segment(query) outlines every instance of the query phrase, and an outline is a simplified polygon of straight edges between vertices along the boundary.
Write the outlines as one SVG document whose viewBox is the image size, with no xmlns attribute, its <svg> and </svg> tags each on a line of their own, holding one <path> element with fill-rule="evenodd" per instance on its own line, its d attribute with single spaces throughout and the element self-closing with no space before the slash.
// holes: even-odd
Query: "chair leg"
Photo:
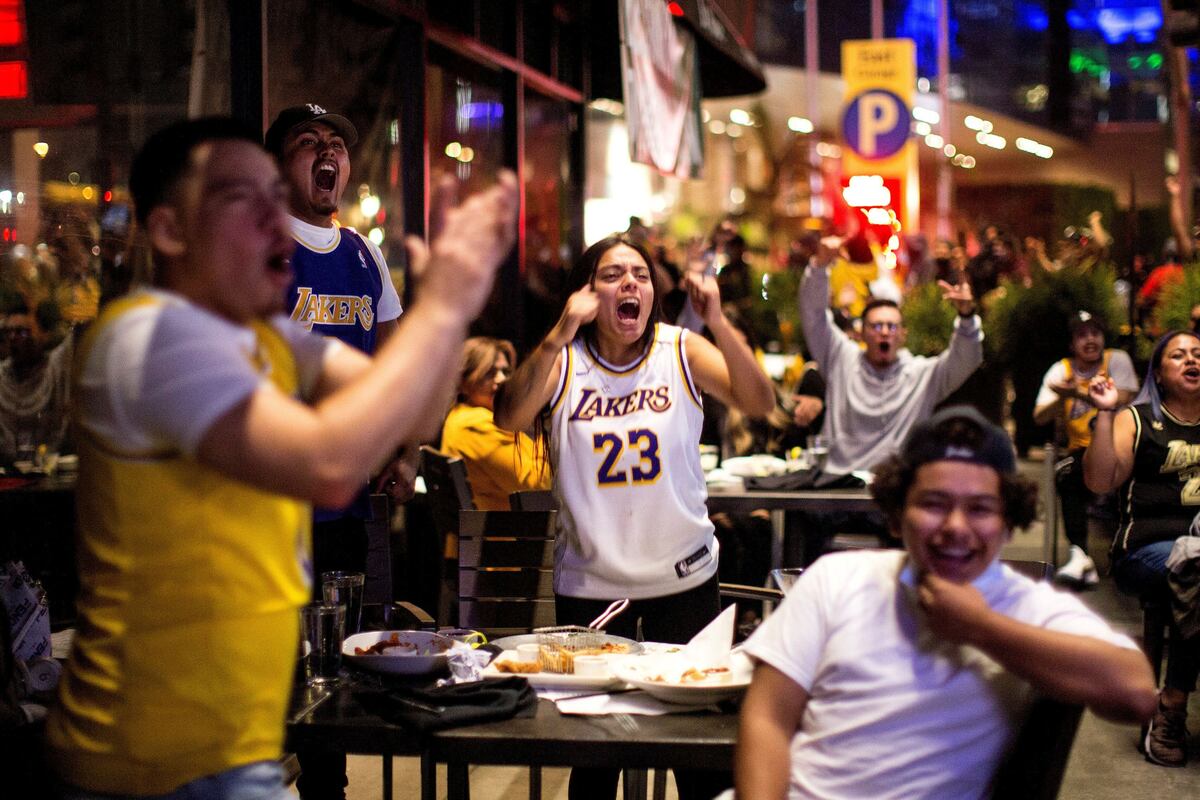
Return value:
<svg viewBox="0 0 1200 800">
<path fill-rule="evenodd" d="M 448 762 L 447 766 L 448 800 L 469 800 L 469 781 L 468 764 L 464 762 Z"/>
<path fill-rule="evenodd" d="M 537 765 L 530 765 L 528 773 L 529 795 L 529 800 L 541 800 L 542 790 L 542 774 L 541 767 Z"/>
<path fill-rule="evenodd" d="M 665 800 L 667 789 L 667 769 L 663 768 L 656 768 L 653 773 L 652 796 L 653 800 Z"/>
<path fill-rule="evenodd" d="M 393 792 L 393 754 L 385 752 L 382 757 L 382 800 L 392 800 Z"/>
<path fill-rule="evenodd" d="M 647 770 L 627 768 L 622 771 L 623 785 L 623 796 L 624 800 L 645 800 L 646 796 L 647 780 Z"/>
<path fill-rule="evenodd" d="M 1143 606 L 1143 645 L 1147 657 L 1152 667 L 1156 685 L 1160 682 L 1162 671 L 1162 663 L 1165 647 L 1165 631 L 1169 621 L 1164 613 L 1164 607 L 1156 603 Z"/>
</svg>

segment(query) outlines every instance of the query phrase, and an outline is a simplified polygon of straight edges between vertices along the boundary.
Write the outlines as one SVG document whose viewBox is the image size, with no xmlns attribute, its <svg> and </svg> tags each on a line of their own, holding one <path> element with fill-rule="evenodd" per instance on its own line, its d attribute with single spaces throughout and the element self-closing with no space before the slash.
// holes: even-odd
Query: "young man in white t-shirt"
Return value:
<svg viewBox="0 0 1200 800">
<path fill-rule="evenodd" d="M 1016 474 L 1012 445 L 1006 434 L 969 407 L 953 407 L 916 426 L 897 455 L 877 467 L 872 493 L 907 551 L 861 551 L 823 556 L 803 574 L 781 605 L 744 646 L 759 662 L 743 705 L 736 763 L 739 798 L 915 797 L 984 797 L 997 767 L 1035 693 L 1086 705 L 1103 717 L 1134 723 L 1150 718 L 1157 698 L 1147 661 L 1129 638 L 1118 634 L 1074 597 L 1019 575 L 998 560 L 1013 527 L 1026 525 L 1035 517 L 1036 487 Z"/>
</svg>

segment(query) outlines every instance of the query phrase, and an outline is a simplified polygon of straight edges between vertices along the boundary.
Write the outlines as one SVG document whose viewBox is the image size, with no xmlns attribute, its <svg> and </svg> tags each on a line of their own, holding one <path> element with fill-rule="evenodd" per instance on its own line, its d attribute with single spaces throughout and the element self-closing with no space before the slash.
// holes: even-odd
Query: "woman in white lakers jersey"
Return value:
<svg viewBox="0 0 1200 800">
<path fill-rule="evenodd" d="M 607 627 L 609 632 L 634 638 L 639 620 L 646 640 L 684 643 L 718 613 L 717 545 L 706 509 L 706 492 L 698 448 L 702 417 L 701 392 L 707 392 L 753 416 L 764 416 L 774 407 L 773 387 L 750 351 L 722 314 L 716 280 L 693 272 L 686 280 L 691 301 L 714 336 L 716 345 L 681 328 L 659 322 L 661 290 L 649 256 L 638 244 L 616 235 L 590 246 L 567 278 L 568 298 L 559 321 L 500 391 L 495 402 L 496 424 L 513 431 L 536 429 L 547 439 L 560 511 L 554 575 L 558 624 L 587 624 L 615 598 L 632 598 L 631 607 Z M 610 783 L 589 775 L 589 795 L 613 797 L 617 779 L 613 772 Z M 572 777 L 571 797 L 579 797 L 584 784 Z"/>
</svg>

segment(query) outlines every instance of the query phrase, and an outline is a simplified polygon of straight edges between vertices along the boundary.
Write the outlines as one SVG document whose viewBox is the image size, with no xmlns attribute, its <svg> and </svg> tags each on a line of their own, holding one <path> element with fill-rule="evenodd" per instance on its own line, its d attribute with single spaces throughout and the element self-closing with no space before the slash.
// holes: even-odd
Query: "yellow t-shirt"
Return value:
<svg viewBox="0 0 1200 800">
<path fill-rule="evenodd" d="M 80 426 L 78 500 L 79 627 L 45 731 L 49 756 L 59 776 L 69 784 L 91 792 L 136 795 L 165 793 L 194 779 L 281 755 L 286 711 L 298 653 L 299 607 L 308 600 L 311 509 L 307 503 L 259 490 L 177 453 L 132 457 L 116 454 Z M 266 323 L 252 325 L 259 345 L 256 363 L 282 392 L 295 393 L 298 385 L 297 365 L 285 340 Z M 78 363 L 84 363 L 99 331 L 118 315 L 154 299 L 135 297 L 114 302 L 82 340 Z"/>
<path fill-rule="evenodd" d="M 481 510 L 509 510 L 509 494 L 518 491 L 547 490 L 550 486 L 550 471 L 545 466 L 534 441 L 523 433 L 514 433 L 500 429 L 495 425 L 492 411 L 487 408 L 459 403 L 453 407 L 445 420 L 442 435 L 442 452 L 464 459 L 476 507 Z"/>
</svg>

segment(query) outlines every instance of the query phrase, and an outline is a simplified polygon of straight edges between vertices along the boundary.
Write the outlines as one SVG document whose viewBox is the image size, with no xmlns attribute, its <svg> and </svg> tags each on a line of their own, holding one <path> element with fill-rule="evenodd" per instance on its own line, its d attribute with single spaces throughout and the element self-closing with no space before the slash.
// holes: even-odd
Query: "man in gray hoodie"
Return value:
<svg viewBox="0 0 1200 800">
<path fill-rule="evenodd" d="M 865 350 L 834 325 L 829 308 L 829 266 L 836 257 L 840 241 L 830 238 L 823 240 L 818 254 L 806 269 L 798 297 L 806 344 L 827 380 L 826 415 L 822 432 L 830 444 L 826 472 L 837 475 L 867 469 L 896 452 L 915 423 L 928 417 L 936 405 L 961 385 L 982 362 L 982 331 L 969 284 L 964 282 L 954 286 L 939 280 L 945 300 L 953 304 L 958 313 L 949 347 L 936 357 L 913 356 L 904 346 L 906 334 L 900 309 L 891 300 L 871 300 L 862 314 L 862 334 Z"/>
</svg>

